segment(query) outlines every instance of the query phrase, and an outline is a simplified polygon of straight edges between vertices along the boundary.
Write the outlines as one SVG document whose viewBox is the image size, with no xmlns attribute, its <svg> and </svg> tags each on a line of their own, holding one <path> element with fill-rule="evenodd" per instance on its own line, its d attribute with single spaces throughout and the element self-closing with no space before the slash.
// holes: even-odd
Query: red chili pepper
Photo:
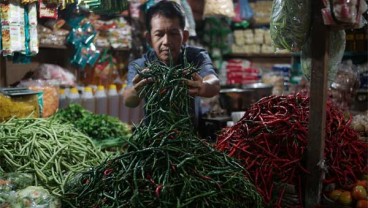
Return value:
<svg viewBox="0 0 368 208">
<path fill-rule="evenodd" d="M 161 184 L 160 184 L 156 186 L 155 193 L 156 197 L 159 198 L 162 190 L 163 189 L 163 185 Z"/>
<path fill-rule="evenodd" d="M 114 170 L 110 168 L 105 170 L 103 171 L 105 172 L 103 172 L 105 176 L 106 176 L 110 175 L 113 171 Z"/>
</svg>

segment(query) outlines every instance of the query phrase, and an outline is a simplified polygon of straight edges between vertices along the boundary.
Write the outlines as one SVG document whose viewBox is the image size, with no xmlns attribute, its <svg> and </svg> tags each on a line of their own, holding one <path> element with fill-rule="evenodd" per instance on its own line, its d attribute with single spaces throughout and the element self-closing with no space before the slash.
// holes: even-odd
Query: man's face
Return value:
<svg viewBox="0 0 368 208">
<path fill-rule="evenodd" d="M 182 44 L 186 42 L 188 38 L 188 32 L 181 29 L 178 18 L 171 19 L 158 14 L 153 16 L 151 20 L 151 32 L 147 35 L 147 39 L 151 46 L 154 50 L 160 60 L 168 65 L 170 62 L 170 52 L 175 64 L 178 59 L 180 51 Z"/>
</svg>

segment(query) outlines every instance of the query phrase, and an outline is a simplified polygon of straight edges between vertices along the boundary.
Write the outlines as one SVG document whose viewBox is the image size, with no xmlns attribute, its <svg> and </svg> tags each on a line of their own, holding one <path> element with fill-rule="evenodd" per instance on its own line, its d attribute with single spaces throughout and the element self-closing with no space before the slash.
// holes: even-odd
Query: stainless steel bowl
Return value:
<svg viewBox="0 0 368 208">
<path fill-rule="evenodd" d="M 238 111 L 243 111 L 247 109 L 250 105 L 252 103 L 253 97 L 252 99 L 253 94 L 253 90 L 249 89 L 233 88 L 229 88 L 231 89 L 221 89 L 219 98 L 221 107 L 224 109 L 226 109 L 228 114 L 231 114 L 231 112 Z"/>
<path fill-rule="evenodd" d="M 273 85 L 269 84 L 261 83 L 254 83 L 250 84 L 247 84 L 242 86 L 243 89 L 252 90 L 254 91 L 253 96 L 253 98 L 252 103 L 256 102 L 263 97 L 266 97 L 272 95 Z"/>
</svg>

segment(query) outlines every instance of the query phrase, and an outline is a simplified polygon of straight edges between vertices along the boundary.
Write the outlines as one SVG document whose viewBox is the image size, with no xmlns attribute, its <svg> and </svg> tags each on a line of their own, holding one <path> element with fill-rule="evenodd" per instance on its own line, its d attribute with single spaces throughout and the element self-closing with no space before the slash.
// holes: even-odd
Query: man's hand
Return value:
<svg viewBox="0 0 368 208">
<path fill-rule="evenodd" d="M 139 105 L 141 98 L 138 96 L 140 92 L 147 83 L 152 82 L 152 79 L 148 78 L 145 79 L 143 78 L 138 74 L 132 79 L 133 86 L 129 88 L 126 88 L 123 95 L 125 102 L 124 104 L 128 107 L 132 107 L 133 108 Z M 143 72 L 143 73 L 148 71 L 149 69 L 147 68 L 141 71 Z"/>
<path fill-rule="evenodd" d="M 198 73 L 194 73 L 193 75 L 192 73 L 192 80 L 187 80 L 186 82 L 188 86 L 189 90 L 189 95 L 193 96 L 208 97 L 212 97 L 219 93 L 220 87 L 219 83 L 219 79 L 214 75 L 211 74 L 206 76 L 203 79 Z"/>
</svg>

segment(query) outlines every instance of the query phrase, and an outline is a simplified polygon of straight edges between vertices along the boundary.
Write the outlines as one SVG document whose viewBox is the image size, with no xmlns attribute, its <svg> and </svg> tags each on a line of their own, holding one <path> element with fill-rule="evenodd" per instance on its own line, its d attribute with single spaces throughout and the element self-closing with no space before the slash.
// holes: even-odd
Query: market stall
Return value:
<svg viewBox="0 0 368 208">
<path fill-rule="evenodd" d="M 151 49 L 145 42 L 144 14 L 153 5 L 160 1 L 148 0 L 121 1 L 116 0 L 86 1 L 0 1 L 1 45 L 0 78 L 0 207 L 247 207 L 297 208 L 324 207 L 368 208 L 368 109 L 367 50 L 363 45 L 367 45 L 366 24 L 367 1 L 317 1 L 299 0 L 265 1 L 255 0 L 177 1 L 183 8 L 189 33 L 189 44 L 206 48 L 220 79 L 219 95 L 208 98 L 187 96 L 190 91 L 182 80 L 191 79 L 200 70 L 184 57 L 182 67 L 156 61 L 146 63 L 147 71 L 137 66 L 137 74 L 145 79 L 154 80 L 140 89 L 139 96 L 146 99 L 133 109 L 125 106 L 129 63 Z"/>
</svg>

